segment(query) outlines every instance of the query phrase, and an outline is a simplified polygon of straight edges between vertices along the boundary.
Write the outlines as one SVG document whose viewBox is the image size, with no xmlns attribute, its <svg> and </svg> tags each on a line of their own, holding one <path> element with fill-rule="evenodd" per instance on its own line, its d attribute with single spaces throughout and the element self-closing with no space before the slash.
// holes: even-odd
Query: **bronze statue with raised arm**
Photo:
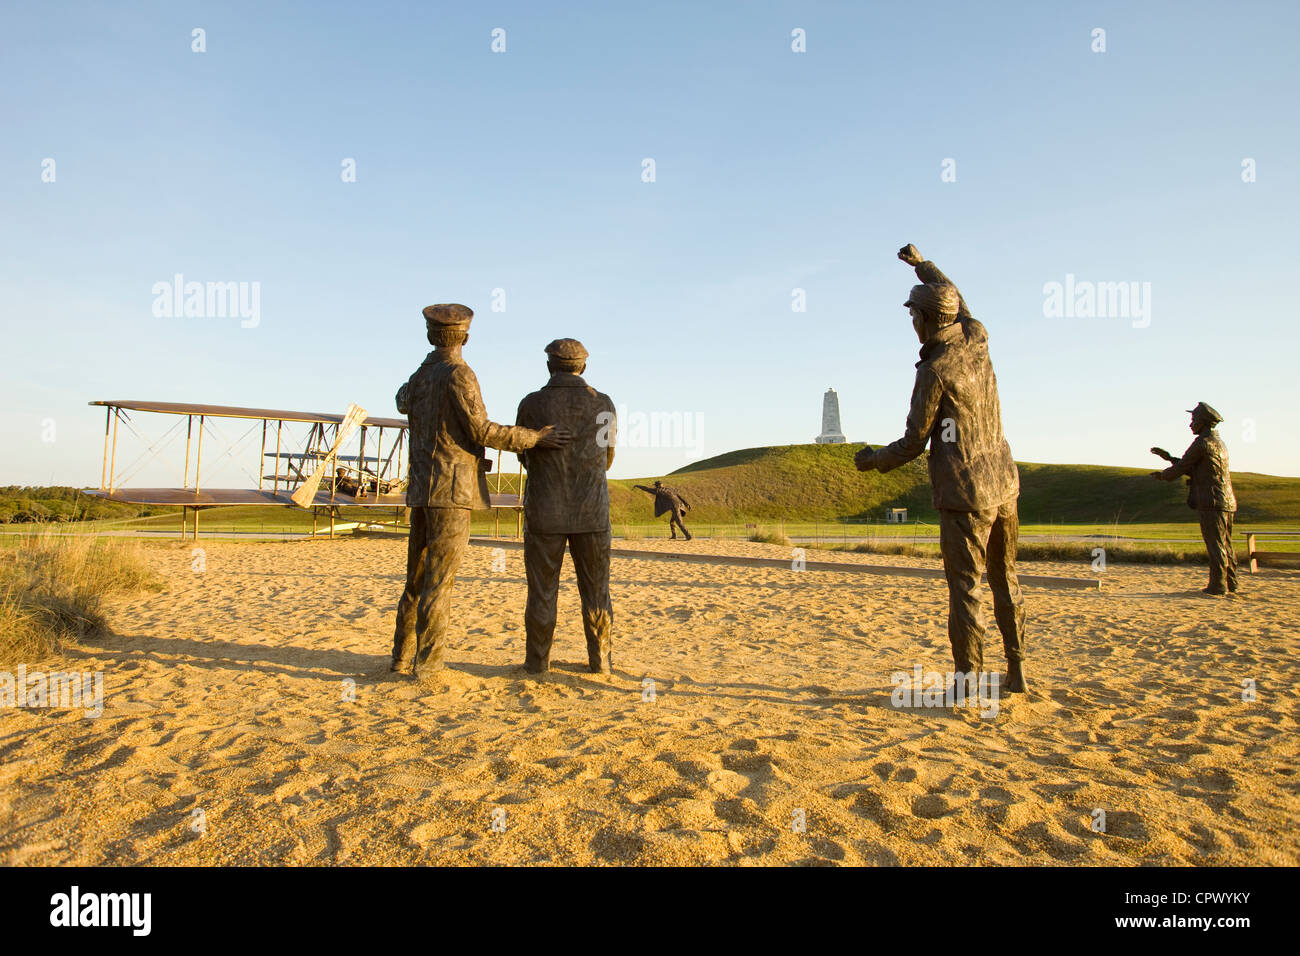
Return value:
<svg viewBox="0 0 1300 956">
<path fill-rule="evenodd" d="M 974 319 L 957 289 L 938 268 L 909 244 L 897 256 L 914 269 L 922 284 L 913 287 L 905 304 L 922 347 L 904 437 L 880 449 L 863 448 L 854 458 L 857 469 L 887 472 L 917 457 L 929 446 L 928 464 L 934 503 L 940 514 L 940 544 L 949 591 L 948 631 L 956 670 L 965 675 L 982 672 L 985 628 L 981 579 L 986 570 L 993 597 L 995 619 L 1002 636 L 1007 668 L 1002 691 L 1025 692 L 1025 610 L 1015 568 L 1018 534 L 1019 473 L 1003 433 L 996 379 L 988 353 L 988 335 L 984 326 Z"/>
</svg>

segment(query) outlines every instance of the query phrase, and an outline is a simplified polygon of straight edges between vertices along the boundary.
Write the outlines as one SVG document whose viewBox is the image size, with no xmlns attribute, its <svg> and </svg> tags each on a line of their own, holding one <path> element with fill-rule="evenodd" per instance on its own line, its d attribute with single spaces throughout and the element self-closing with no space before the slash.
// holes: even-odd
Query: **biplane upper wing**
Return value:
<svg viewBox="0 0 1300 956">
<path fill-rule="evenodd" d="M 345 415 L 333 413 L 322 413 L 203 404 L 156 402 L 131 400 L 127 401 L 90 401 L 89 405 L 136 411 L 183 415 L 236 418 L 254 420 L 332 424 L 342 424 Z M 368 416 L 360 423 L 366 427 L 409 428 L 405 418 L 388 418 Z"/>
</svg>

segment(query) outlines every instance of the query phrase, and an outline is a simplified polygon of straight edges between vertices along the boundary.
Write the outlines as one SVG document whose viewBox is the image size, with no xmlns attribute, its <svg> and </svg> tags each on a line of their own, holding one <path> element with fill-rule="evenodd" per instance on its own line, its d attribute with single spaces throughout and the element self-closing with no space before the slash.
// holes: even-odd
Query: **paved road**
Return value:
<svg viewBox="0 0 1300 956">
<path fill-rule="evenodd" d="M 1147 538 L 1109 535 L 1070 535 L 1020 534 L 1019 541 L 1044 541 L 1094 543 L 1101 542 L 1150 543 L 1202 543 L 1202 538 Z M 827 542 L 856 543 L 887 543 L 891 544 L 924 543 L 938 543 L 939 539 L 938 535 L 929 535 L 908 537 L 820 535 L 822 536 L 791 536 L 790 540 L 794 543 Z"/>
<path fill-rule="evenodd" d="M 1071 535 L 1021 534 L 1020 541 L 1046 541 L 1092 543 L 1138 543 L 1147 544 L 1170 543 L 1202 543 L 1201 537 L 1167 538 L 1150 538 L 1108 535 Z M 869 535 L 825 535 L 817 536 L 790 536 L 791 544 L 826 543 L 869 543 L 890 544 L 939 543 L 937 534 L 913 537 Z M 208 539 L 286 540 L 313 537 L 309 532 L 211 531 L 200 529 L 200 537 Z M 118 529 L 95 532 L 61 531 L 57 533 L 73 536 L 100 536 L 181 539 L 179 531 Z M 1261 532 L 1259 537 L 1300 537 L 1300 533 L 1280 532 Z M 39 526 L 26 530 L 0 529 L 0 534 L 17 535 L 33 533 Z M 712 536 L 696 534 L 698 540 L 710 540 Z M 1234 537 L 1244 539 L 1244 533 L 1234 533 Z M 346 536 L 350 531 L 340 531 L 338 537 Z M 615 540 L 623 540 L 622 536 L 614 535 Z M 316 537 L 329 537 L 325 532 Z M 723 540 L 738 540 L 734 537 Z"/>
</svg>

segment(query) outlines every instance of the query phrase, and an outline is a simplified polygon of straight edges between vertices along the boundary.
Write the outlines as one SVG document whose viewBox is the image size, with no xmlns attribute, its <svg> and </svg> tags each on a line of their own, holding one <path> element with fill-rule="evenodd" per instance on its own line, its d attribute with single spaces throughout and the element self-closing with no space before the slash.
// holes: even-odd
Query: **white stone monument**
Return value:
<svg viewBox="0 0 1300 956">
<path fill-rule="evenodd" d="M 821 444 L 836 443 L 846 443 L 847 439 L 841 430 L 838 396 L 833 388 L 828 388 L 823 399 L 822 424 L 821 434 L 815 438 L 815 443 Z"/>
</svg>

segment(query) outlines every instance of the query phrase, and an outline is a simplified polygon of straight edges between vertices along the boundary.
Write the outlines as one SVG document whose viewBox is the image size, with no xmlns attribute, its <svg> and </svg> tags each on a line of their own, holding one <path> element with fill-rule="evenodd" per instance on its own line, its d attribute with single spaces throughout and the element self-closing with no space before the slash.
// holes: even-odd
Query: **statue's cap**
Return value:
<svg viewBox="0 0 1300 956">
<path fill-rule="evenodd" d="M 580 362 L 586 359 L 589 354 L 587 350 L 580 341 L 572 338 L 561 338 L 553 341 L 545 347 L 545 353 L 549 356 L 569 362 Z"/>
<path fill-rule="evenodd" d="M 1192 409 L 1186 410 L 1193 415 L 1201 417 L 1210 421 L 1213 426 L 1223 422 L 1224 418 L 1211 406 L 1204 402 L 1198 402 L 1196 406 Z"/>
<path fill-rule="evenodd" d="M 913 286 L 904 305 L 908 307 L 915 306 L 930 315 L 952 319 L 957 315 L 959 307 L 959 297 L 955 287 L 944 283 L 924 283 Z"/>
<path fill-rule="evenodd" d="M 436 304 L 425 307 L 422 311 L 428 328 L 442 328 L 464 331 L 468 329 L 474 314 L 472 310 L 466 306 L 459 304 Z"/>
</svg>

